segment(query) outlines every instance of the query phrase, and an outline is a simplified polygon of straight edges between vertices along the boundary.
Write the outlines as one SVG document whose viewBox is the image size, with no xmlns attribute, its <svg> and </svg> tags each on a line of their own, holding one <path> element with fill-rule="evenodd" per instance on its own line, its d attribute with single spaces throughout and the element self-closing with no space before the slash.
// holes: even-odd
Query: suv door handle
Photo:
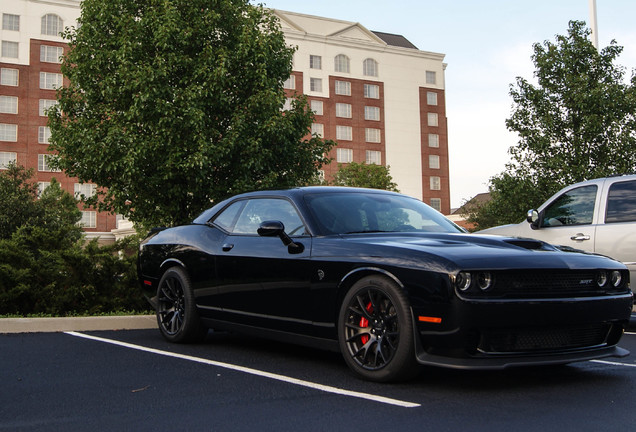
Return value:
<svg viewBox="0 0 636 432">
<path fill-rule="evenodd" d="M 223 244 L 222 249 L 225 252 L 227 252 L 231 250 L 234 246 L 234 244 L 229 244 L 225 243 L 227 244 Z"/>
<path fill-rule="evenodd" d="M 576 241 L 581 241 L 590 240 L 590 236 L 589 235 L 585 235 L 582 233 L 578 233 L 571 237 L 571 240 Z"/>
</svg>

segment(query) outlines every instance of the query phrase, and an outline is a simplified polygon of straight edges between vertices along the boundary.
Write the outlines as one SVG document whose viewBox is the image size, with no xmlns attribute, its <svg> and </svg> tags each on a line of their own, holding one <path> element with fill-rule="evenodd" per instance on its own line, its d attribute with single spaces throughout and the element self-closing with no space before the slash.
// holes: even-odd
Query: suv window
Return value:
<svg viewBox="0 0 636 432">
<path fill-rule="evenodd" d="M 570 190 L 561 195 L 544 210 L 541 225 L 543 227 L 548 227 L 570 225 L 583 225 L 592 223 L 597 192 L 597 185 L 589 185 Z"/>
<path fill-rule="evenodd" d="M 605 223 L 610 223 L 629 222 L 636 221 L 636 181 L 628 181 L 624 182 L 617 182 L 611 185 L 609 189 Z"/>
</svg>

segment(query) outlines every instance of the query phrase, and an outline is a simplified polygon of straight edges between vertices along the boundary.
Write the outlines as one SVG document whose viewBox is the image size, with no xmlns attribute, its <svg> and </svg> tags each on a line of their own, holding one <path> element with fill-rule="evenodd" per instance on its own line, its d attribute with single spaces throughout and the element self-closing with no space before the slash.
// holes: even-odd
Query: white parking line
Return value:
<svg viewBox="0 0 636 432">
<path fill-rule="evenodd" d="M 618 366 L 631 367 L 636 367 L 636 364 L 632 364 L 619 362 L 615 362 L 602 360 L 590 360 L 590 362 L 598 363 L 603 364 Z"/>
<path fill-rule="evenodd" d="M 236 365 L 165 351 L 155 349 L 142 346 L 104 338 L 97 337 L 73 331 L 64 332 L 69 335 L 92 340 L 111 344 L 123 347 L 151 353 L 195 362 L 223 368 L 267 378 L 335 394 L 351 397 L 369 400 L 376 402 L 408 408 L 412 408 L 421 406 L 420 404 L 364 393 L 347 390 L 311 382 L 268 372 Z"/>
</svg>

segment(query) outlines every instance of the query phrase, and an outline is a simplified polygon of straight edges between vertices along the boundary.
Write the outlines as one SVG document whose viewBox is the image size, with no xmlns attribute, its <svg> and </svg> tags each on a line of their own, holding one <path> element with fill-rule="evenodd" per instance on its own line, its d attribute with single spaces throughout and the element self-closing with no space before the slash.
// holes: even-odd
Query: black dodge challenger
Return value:
<svg viewBox="0 0 636 432">
<path fill-rule="evenodd" d="M 156 311 L 160 333 L 172 343 L 200 340 L 209 328 L 241 332 L 340 351 L 349 367 L 361 377 L 379 382 L 413 377 L 420 364 L 456 368 L 497 369 L 512 366 L 559 364 L 611 356 L 622 357 L 630 353 L 617 345 L 628 322 L 633 302 L 627 267 L 606 257 L 561 250 L 535 240 L 468 234 L 421 201 L 400 194 L 377 190 L 330 187 L 310 187 L 249 193 L 224 200 L 200 215 L 188 225 L 155 230 L 140 244 L 139 281 Z"/>
</svg>

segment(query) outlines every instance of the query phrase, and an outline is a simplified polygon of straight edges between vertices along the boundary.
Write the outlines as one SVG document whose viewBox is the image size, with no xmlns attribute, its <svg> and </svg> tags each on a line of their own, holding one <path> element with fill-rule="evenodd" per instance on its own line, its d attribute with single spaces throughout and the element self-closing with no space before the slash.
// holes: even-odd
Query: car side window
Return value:
<svg viewBox="0 0 636 432">
<path fill-rule="evenodd" d="M 631 222 L 636 221 L 636 181 L 627 181 L 623 182 L 617 182 L 611 185 L 609 189 L 608 198 L 605 221 L 607 223 Z"/>
<path fill-rule="evenodd" d="M 597 185 L 589 185 L 570 190 L 561 195 L 544 210 L 541 226 L 547 227 L 577 225 L 592 224 L 597 191 Z"/>
<path fill-rule="evenodd" d="M 294 206 L 288 201 L 284 199 L 262 198 L 248 200 L 243 208 L 232 231 L 233 234 L 242 234 L 257 235 L 257 230 L 262 222 L 275 220 L 280 221 L 284 224 L 286 233 L 291 236 L 306 235 L 305 227 Z"/>
<path fill-rule="evenodd" d="M 214 224 L 226 231 L 231 232 L 233 228 L 237 218 L 241 210 L 245 204 L 245 201 L 237 201 L 232 204 L 221 212 L 214 220 Z"/>
</svg>

